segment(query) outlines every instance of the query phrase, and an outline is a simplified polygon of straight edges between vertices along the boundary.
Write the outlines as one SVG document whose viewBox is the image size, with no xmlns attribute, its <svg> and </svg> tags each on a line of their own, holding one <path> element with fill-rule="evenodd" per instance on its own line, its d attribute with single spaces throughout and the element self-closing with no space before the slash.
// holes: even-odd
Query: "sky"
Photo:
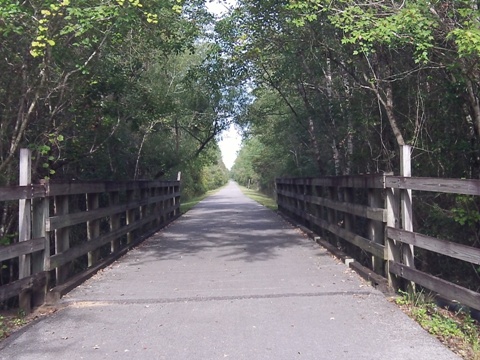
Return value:
<svg viewBox="0 0 480 360">
<path fill-rule="evenodd" d="M 215 0 L 211 0 L 213 1 L 207 1 L 207 9 L 212 13 L 216 15 L 221 15 L 227 12 L 229 7 L 235 4 L 237 0 L 225 0 L 221 1 Z"/>
<path fill-rule="evenodd" d="M 241 144 L 241 136 L 232 124 L 227 130 L 223 131 L 220 135 L 220 139 L 218 142 L 218 144 L 222 153 L 222 158 L 225 165 L 228 169 L 232 168 Z M 227 8 L 225 2 L 229 7 L 235 3 L 235 0 L 223 0 L 223 5 L 218 1 L 207 2 L 207 7 L 210 12 L 218 16 L 219 16 L 227 12 Z"/>
<path fill-rule="evenodd" d="M 230 171 L 236 159 L 237 153 L 240 148 L 241 144 L 241 136 L 232 124 L 228 129 L 222 132 L 220 136 L 221 139 L 218 144 L 222 153 L 222 158 L 225 165 Z"/>
</svg>

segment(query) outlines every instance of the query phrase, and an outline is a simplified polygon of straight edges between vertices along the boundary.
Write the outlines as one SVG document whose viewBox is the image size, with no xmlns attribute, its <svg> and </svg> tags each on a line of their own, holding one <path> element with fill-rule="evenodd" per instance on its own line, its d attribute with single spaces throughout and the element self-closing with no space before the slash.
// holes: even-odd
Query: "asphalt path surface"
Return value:
<svg viewBox="0 0 480 360">
<path fill-rule="evenodd" d="M 185 215 L 65 296 L 60 302 L 58 311 L 32 324 L 0 343 L 0 359 L 275 359 L 436 359 L 460 359 L 405 315 L 381 293 L 368 285 L 347 267 L 272 212 L 244 196 L 235 184 L 231 183 L 216 194 L 204 200 Z"/>
</svg>

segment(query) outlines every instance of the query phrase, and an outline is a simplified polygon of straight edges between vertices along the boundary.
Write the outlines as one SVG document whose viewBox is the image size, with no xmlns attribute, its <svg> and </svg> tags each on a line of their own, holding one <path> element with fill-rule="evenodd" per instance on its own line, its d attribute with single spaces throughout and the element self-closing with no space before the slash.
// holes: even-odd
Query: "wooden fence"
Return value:
<svg viewBox="0 0 480 360">
<path fill-rule="evenodd" d="M 20 307 L 28 311 L 32 306 L 58 298 L 100 269 L 112 262 L 131 248 L 176 218 L 180 215 L 180 181 L 82 182 L 55 183 L 46 181 L 39 184 L 29 184 L 27 170 L 21 171 L 20 181 L 25 184 L 0 189 L 0 202 L 19 201 L 19 241 L 9 245 L 0 247 L 0 264 L 18 259 L 18 278 L 0 287 L 0 302 L 16 296 L 20 297 Z"/>
<path fill-rule="evenodd" d="M 455 301 L 480 311 L 480 293 L 468 289 L 416 269 L 414 265 L 414 246 L 476 265 L 480 265 L 480 249 L 416 233 L 413 230 L 412 191 L 460 194 L 480 196 L 480 180 L 468 180 L 421 178 L 378 174 L 373 175 L 336 177 L 277 179 L 276 184 L 279 211 L 317 233 L 330 238 L 340 247 L 353 247 L 371 255 L 370 267 L 372 271 L 388 278 L 389 285 L 396 288 L 401 278 L 413 285 L 417 284 L 438 294 L 445 299 Z"/>
</svg>

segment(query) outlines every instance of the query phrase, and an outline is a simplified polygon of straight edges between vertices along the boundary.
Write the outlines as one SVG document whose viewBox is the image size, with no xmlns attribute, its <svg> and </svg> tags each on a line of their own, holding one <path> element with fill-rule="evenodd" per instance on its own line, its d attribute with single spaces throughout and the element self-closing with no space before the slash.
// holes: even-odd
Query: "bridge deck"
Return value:
<svg viewBox="0 0 480 360">
<path fill-rule="evenodd" d="M 170 226 L 149 239 L 118 261 L 64 297 L 60 302 L 65 306 L 52 315 L 28 327 L 0 344 L 0 359 L 301 359 L 457 359 L 457 357 L 385 299 L 383 295 L 366 284 L 354 273 L 273 213 L 245 197 L 233 183 L 218 193 L 208 198 Z"/>
</svg>

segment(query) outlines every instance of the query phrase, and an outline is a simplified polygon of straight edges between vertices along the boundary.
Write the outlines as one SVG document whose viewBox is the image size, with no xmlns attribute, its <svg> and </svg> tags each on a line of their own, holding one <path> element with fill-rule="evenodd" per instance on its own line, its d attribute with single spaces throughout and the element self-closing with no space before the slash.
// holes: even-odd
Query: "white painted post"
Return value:
<svg viewBox="0 0 480 360">
<path fill-rule="evenodd" d="M 409 231 L 413 231 L 413 226 L 412 203 L 412 190 L 409 189 L 402 191 L 401 203 L 402 225 L 402 229 Z M 411 145 L 402 145 L 401 148 L 401 160 L 400 175 L 404 177 L 411 177 Z"/>
<path fill-rule="evenodd" d="M 31 199 L 21 199 L 19 202 L 19 242 L 29 240 L 31 239 Z M 19 181 L 19 186 L 25 186 L 31 184 L 31 151 L 28 149 L 21 149 L 20 152 Z M 31 275 L 31 261 L 30 254 L 26 255 L 19 256 L 19 279 L 25 278 Z M 23 291 L 19 297 L 19 307 L 29 313 L 31 309 L 31 296 L 29 291 Z"/>
<path fill-rule="evenodd" d="M 180 216 L 181 211 L 180 210 L 180 196 L 173 198 L 173 203 L 174 205 L 178 205 L 178 208 L 174 211 L 173 215 L 174 217 L 179 216 Z M 180 191 L 180 185 L 176 186 L 174 186 L 173 189 L 174 192 Z M 181 173 L 179 170 L 177 177 L 177 181 L 180 182 L 181 180 Z"/>
<path fill-rule="evenodd" d="M 412 189 L 401 190 L 401 206 L 402 228 L 407 231 L 413 231 L 413 221 L 412 198 Z M 400 147 L 400 175 L 404 177 L 411 177 L 411 145 L 404 145 Z M 414 245 L 403 244 L 402 247 L 403 263 L 409 267 L 414 268 Z M 415 289 L 414 283 L 410 283 L 411 289 L 413 292 Z"/>
</svg>

